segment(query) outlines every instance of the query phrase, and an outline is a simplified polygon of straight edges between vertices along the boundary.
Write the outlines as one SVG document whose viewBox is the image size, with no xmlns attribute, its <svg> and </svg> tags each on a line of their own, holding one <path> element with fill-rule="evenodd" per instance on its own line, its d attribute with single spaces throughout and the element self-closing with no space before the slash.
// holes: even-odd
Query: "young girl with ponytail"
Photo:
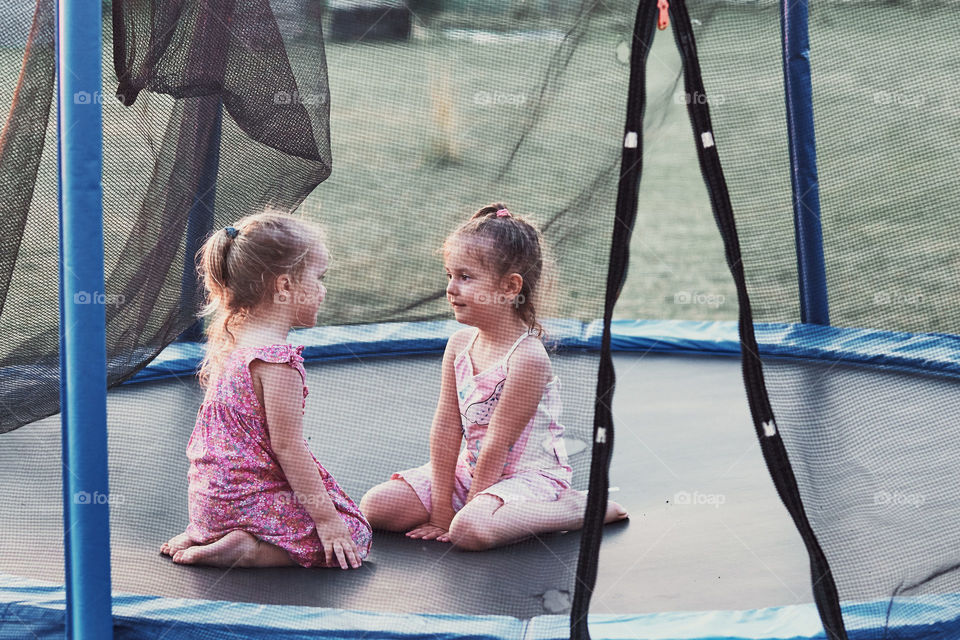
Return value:
<svg viewBox="0 0 960 640">
<path fill-rule="evenodd" d="M 319 306 L 326 294 L 322 281 L 330 259 L 318 229 L 305 222 L 286 215 L 263 213 L 244 218 L 232 226 L 213 233 L 201 250 L 200 270 L 206 290 L 207 352 L 199 373 L 206 392 L 187 451 L 189 461 L 189 524 L 186 530 L 160 547 L 176 563 L 252 567 L 288 566 L 357 568 L 368 553 L 372 539 L 370 525 L 350 498 L 311 453 L 301 431 L 307 391 L 300 347 L 288 344 L 288 333 L 294 327 L 314 327 Z"/>
<path fill-rule="evenodd" d="M 540 337 L 544 333 L 536 315 L 545 265 L 539 230 L 498 203 L 481 208 L 446 239 L 443 247 L 447 282 L 446 295 L 457 321 L 468 326 L 449 338 L 442 364 L 440 395 L 430 434 L 430 461 L 423 466 L 393 474 L 391 479 L 369 490 L 360 505 L 374 528 L 405 533 L 408 537 L 449 542 L 465 550 L 484 550 L 542 533 L 582 528 L 586 494 L 571 488 L 572 471 L 564 448 L 558 382 Z M 609 522 L 628 517 L 619 504 L 610 501 L 605 520 Z"/>
</svg>

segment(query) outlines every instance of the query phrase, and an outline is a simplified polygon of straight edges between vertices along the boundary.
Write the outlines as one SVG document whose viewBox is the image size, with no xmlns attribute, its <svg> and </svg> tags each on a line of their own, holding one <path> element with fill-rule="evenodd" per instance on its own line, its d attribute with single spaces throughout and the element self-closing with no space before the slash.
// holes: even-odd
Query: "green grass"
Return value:
<svg viewBox="0 0 960 640">
<path fill-rule="evenodd" d="M 411 302 L 441 291 L 445 280 L 438 251 L 446 234 L 480 206 L 499 199 L 541 225 L 557 259 L 559 275 L 551 312 L 588 320 L 601 316 L 608 244 L 612 228 L 627 83 L 630 17 L 602 14 L 590 21 L 568 60 L 557 42 L 510 40 L 489 44 L 449 39 L 429 27 L 405 44 L 327 44 L 332 110 L 333 175 L 309 196 L 302 209 L 326 225 L 334 260 L 322 323 L 349 323 L 445 316 L 442 299 L 406 310 Z M 836 325 L 960 333 L 954 302 L 960 252 L 956 167 L 960 165 L 960 90 L 947 80 L 960 69 L 960 54 L 949 46 L 959 21 L 947 6 L 904 7 L 850 2 L 815 6 L 812 16 L 814 83 L 822 208 L 832 320 Z M 743 6 L 696 2 L 691 5 L 718 144 L 741 233 L 756 319 L 799 321 L 789 169 L 776 7 L 769 3 Z M 735 319 L 738 305 L 699 170 L 685 107 L 676 100 L 679 60 L 669 31 L 658 35 L 649 58 L 644 170 L 628 278 L 615 315 L 625 318 Z M 49 327 L 56 305 L 55 195 L 51 189 L 54 151 L 51 122 L 40 188 L 0 330 L 32 339 Z M 123 147 L 123 141 L 141 133 L 140 122 L 110 103 L 106 127 L 107 213 L 116 217 L 117 203 L 142 196 L 126 177 L 150 165 L 149 146 Z M 130 228 L 124 221 L 111 220 L 107 269 L 113 269 Z M 14 78 L 20 53 L 2 48 L 0 66 L 3 78 Z M 8 106 L 13 86 L 0 86 L 0 109 Z M 561 60 L 562 75 L 550 75 L 550 60 Z M 168 276 L 170 291 L 178 291 L 179 272 Z M 169 108 L 168 98 L 153 98 L 154 108 Z M 113 81 L 107 64 L 104 86 L 112 92 Z"/>
<path fill-rule="evenodd" d="M 553 44 L 531 43 L 473 44 L 434 37 L 400 45 L 332 45 L 327 50 L 332 95 L 334 174 L 308 200 L 304 208 L 319 212 L 329 230 L 339 267 L 332 272 L 327 318 L 372 317 L 375 309 L 389 309 L 403 299 L 415 299 L 440 289 L 444 281 L 438 250 L 445 235 L 476 208 L 498 198 L 543 225 L 560 209 L 568 209 L 544 234 L 557 257 L 559 282 L 553 304 L 554 312 L 589 319 L 601 316 L 606 260 L 614 210 L 628 71 L 622 50 L 628 38 L 627 23 L 598 18 L 587 32 L 558 81 L 547 85 L 540 100 Z M 685 110 L 673 101 L 673 84 L 679 62 L 668 33 L 656 42 L 655 55 L 673 67 L 651 77 L 651 93 L 667 105 L 653 119 L 656 128 L 648 132 L 644 195 L 633 245 L 632 273 L 621 298 L 618 317 L 733 318 L 736 310 L 720 244 L 700 179 Z M 439 162 L 433 153 L 438 130 L 451 132 L 447 146 L 457 150 L 458 164 Z M 535 123 L 506 174 L 500 177 L 509 153 L 531 119 Z M 355 291 L 351 277 L 385 272 L 392 277 L 365 283 L 362 292 Z M 685 293 L 723 303 L 676 305 L 673 299 Z M 444 312 L 442 302 L 411 313 Z M 371 212 L 384 216 L 388 224 L 370 225 Z M 443 109 L 436 104 L 436 93 L 444 94 Z M 451 121 L 438 126 L 438 112 Z"/>
</svg>

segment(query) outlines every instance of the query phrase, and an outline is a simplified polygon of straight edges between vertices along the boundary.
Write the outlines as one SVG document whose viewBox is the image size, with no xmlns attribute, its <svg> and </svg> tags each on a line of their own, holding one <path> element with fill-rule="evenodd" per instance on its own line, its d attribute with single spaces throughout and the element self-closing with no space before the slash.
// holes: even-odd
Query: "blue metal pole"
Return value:
<svg viewBox="0 0 960 640">
<path fill-rule="evenodd" d="M 65 568 L 67 599 L 66 624 L 67 638 L 100 640 L 112 638 L 106 412 L 106 359 L 102 187 L 101 38 L 102 18 L 100 0 L 58 0 L 58 134 L 60 234 L 61 385 Z"/>
<path fill-rule="evenodd" d="M 806 323 L 829 325 L 829 308 L 821 223 L 815 141 L 808 25 L 808 0 L 781 0 L 781 26 L 783 65 L 795 230 L 801 312 L 801 320 Z"/>
</svg>

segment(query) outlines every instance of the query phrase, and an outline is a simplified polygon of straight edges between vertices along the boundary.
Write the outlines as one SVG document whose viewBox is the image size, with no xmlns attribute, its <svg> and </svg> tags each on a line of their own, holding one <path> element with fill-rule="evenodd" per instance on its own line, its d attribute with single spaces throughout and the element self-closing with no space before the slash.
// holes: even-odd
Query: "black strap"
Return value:
<svg viewBox="0 0 960 640">
<path fill-rule="evenodd" d="M 670 13 L 673 20 L 675 39 L 683 60 L 685 89 L 688 95 L 697 98 L 686 101 L 697 147 L 700 166 L 710 197 L 715 219 L 723 239 L 728 266 L 735 282 L 739 306 L 739 324 L 743 377 L 752 418 L 764 458 L 779 496 L 790 514 L 805 544 L 810 558 L 814 599 L 829 640 L 847 640 L 836 585 L 827 561 L 805 513 L 795 476 L 778 429 L 765 385 L 760 355 L 754 332 L 753 321 L 732 207 L 716 147 L 691 24 L 684 0 L 671 0 Z"/>
<path fill-rule="evenodd" d="M 631 50 L 630 76 L 626 122 L 616 209 L 606 286 L 602 341 L 594 414 L 594 432 L 588 496 L 577 569 L 577 581 L 571 613 L 570 630 L 572 639 L 590 640 L 587 619 L 590 600 L 596 583 L 598 558 L 608 497 L 608 472 L 614 437 L 611 403 L 615 385 L 615 377 L 611 354 L 611 322 L 613 310 L 626 277 L 629 260 L 629 245 L 636 214 L 642 163 L 642 127 L 645 105 L 645 75 L 646 61 L 653 39 L 657 13 L 656 0 L 652 2 L 641 1 L 638 7 Z"/>
<path fill-rule="evenodd" d="M 810 557 L 814 598 L 829 640 L 847 640 L 836 586 L 828 563 L 805 514 L 795 476 L 777 427 L 764 380 L 733 212 L 714 137 L 691 24 L 684 0 L 670 0 L 670 10 L 675 38 L 683 60 L 685 92 L 692 97 L 687 103 L 701 170 L 709 195 L 715 219 L 724 243 L 726 259 L 736 286 L 740 313 L 739 320 L 743 377 L 752 418 L 763 456 L 778 493 L 801 535 Z M 608 474 L 613 432 L 610 402 L 614 386 L 614 376 L 610 351 L 610 322 L 613 308 L 625 278 L 629 254 L 629 241 L 635 219 L 642 161 L 642 124 L 645 105 L 645 68 L 657 21 L 657 0 L 640 0 L 634 29 L 625 136 L 614 233 L 607 283 L 603 338 L 594 425 L 594 441 L 588 502 L 577 572 L 577 585 L 571 615 L 571 638 L 588 640 L 587 615 L 597 573 L 597 562 L 608 493 Z"/>
</svg>

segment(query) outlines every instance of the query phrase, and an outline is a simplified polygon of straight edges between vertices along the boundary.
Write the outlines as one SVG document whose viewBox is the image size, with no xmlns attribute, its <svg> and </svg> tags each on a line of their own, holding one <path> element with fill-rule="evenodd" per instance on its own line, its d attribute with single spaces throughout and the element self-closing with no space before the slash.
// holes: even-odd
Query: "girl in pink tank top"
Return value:
<svg viewBox="0 0 960 640">
<path fill-rule="evenodd" d="M 361 501 L 361 508 L 374 528 L 406 533 L 411 538 L 440 540 L 468 550 L 483 550 L 547 532 L 580 529 L 585 507 L 585 493 L 571 489 L 572 473 L 563 443 L 558 382 L 540 338 L 543 332 L 536 315 L 540 281 L 544 270 L 540 233 L 528 222 L 511 214 L 501 203 L 482 208 L 447 239 L 444 245 L 444 260 L 448 281 L 447 298 L 458 321 L 470 327 L 456 332 L 448 341 L 442 364 L 440 397 L 430 432 L 430 461 L 419 467 L 395 473 L 391 479 L 371 489 Z M 614 502 L 608 503 L 607 522 L 628 517 L 625 511 Z"/>
<path fill-rule="evenodd" d="M 516 440 L 508 449 L 501 475 L 505 480 L 525 473 L 555 481 L 543 484 L 549 489 L 543 495 L 548 497 L 557 492 L 553 488 L 565 489 L 569 487 L 572 471 L 568 464 L 563 441 L 563 426 L 558 422 L 560 414 L 559 380 L 554 376 L 544 387 L 543 393 L 534 414 Z M 495 364 L 476 374 L 470 350 L 480 332 L 474 332 L 465 349 L 458 354 L 454 361 L 459 408 L 463 433 L 466 444 L 461 453 L 464 468 L 475 469 L 494 412 L 499 402 L 508 375 L 508 363 L 513 353 L 525 339 L 538 340 L 533 333 L 523 332 Z"/>
<path fill-rule="evenodd" d="M 294 326 L 313 326 L 326 291 L 321 282 L 329 260 L 318 230 L 292 217 L 266 213 L 245 218 L 235 225 L 214 233 L 202 248 L 201 271 L 207 291 L 208 345 L 199 376 L 207 391 L 186 451 L 189 459 L 189 526 L 160 548 L 177 563 L 253 567 L 286 566 L 357 568 L 370 550 L 372 529 L 358 508 L 310 451 L 301 429 L 307 391 L 300 347 L 287 344 L 287 334 Z"/>
</svg>

